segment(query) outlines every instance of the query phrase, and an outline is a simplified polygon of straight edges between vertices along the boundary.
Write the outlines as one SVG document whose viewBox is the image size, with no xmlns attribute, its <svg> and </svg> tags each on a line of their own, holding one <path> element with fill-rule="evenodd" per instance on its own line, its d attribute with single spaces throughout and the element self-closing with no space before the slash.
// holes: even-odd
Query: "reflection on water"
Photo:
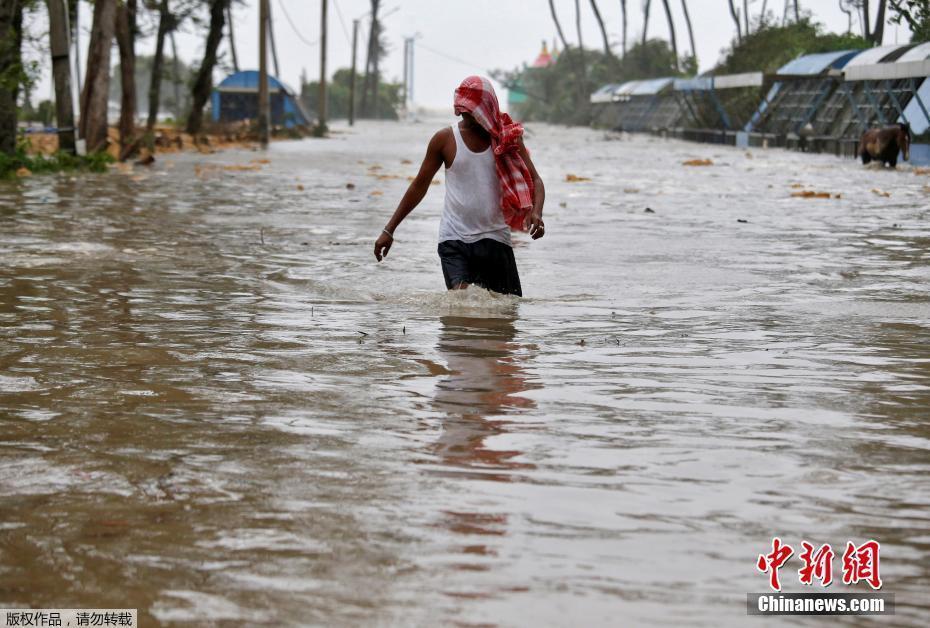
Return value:
<svg viewBox="0 0 930 628">
<path fill-rule="evenodd" d="M 433 407 L 443 415 L 441 435 L 435 444 L 435 451 L 444 465 L 470 472 L 483 479 L 508 480 L 509 474 L 494 472 L 532 467 L 514 460 L 522 452 L 492 447 L 487 440 L 508 434 L 507 414 L 535 407 L 534 401 L 519 395 L 530 387 L 515 355 L 515 320 L 510 318 L 482 318 L 463 316 L 442 316 L 437 351 L 445 363 L 449 373 L 438 382 Z"/>
<path fill-rule="evenodd" d="M 926 626 L 930 572 L 930 355 L 930 266 L 926 175 L 870 169 L 828 156 L 742 150 L 634 137 L 610 142 L 594 130 L 533 127 L 528 141 L 548 186 L 547 237 L 537 242 L 514 238 L 526 299 L 499 298 L 477 289 L 446 294 L 435 253 L 441 184 L 407 220 L 387 262 L 373 264 L 370 245 L 391 210 L 435 126 L 361 123 L 325 141 L 276 142 L 260 167 L 251 151 L 171 156 L 127 174 L 32 177 L 0 185 L 0 607 L 137 607 L 144 625 L 569 625 L 745 625 L 745 594 L 766 586 L 754 563 L 776 534 L 790 544 L 880 540 L 885 590 L 896 594 L 896 625 Z M 781 572 L 786 591 L 799 591 L 795 563 Z M 798 188 L 834 192 L 830 200 L 793 197 Z M 683 168 L 692 158 L 711 158 L 713 167 Z M 567 183 L 567 172 L 592 179 Z"/>
</svg>

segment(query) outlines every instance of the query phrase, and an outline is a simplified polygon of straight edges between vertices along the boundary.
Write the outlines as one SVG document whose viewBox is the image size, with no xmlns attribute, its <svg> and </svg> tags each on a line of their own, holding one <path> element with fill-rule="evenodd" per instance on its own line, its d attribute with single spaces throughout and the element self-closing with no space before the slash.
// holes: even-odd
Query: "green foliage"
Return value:
<svg viewBox="0 0 930 628">
<path fill-rule="evenodd" d="M 897 24 L 907 24 L 913 34 L 911 42 L 925 42 L 930 41 L 930 0 L 890 0 L 891 21 Z"/>
<path fill-rule="evenodd" d="M 558 55 L 554 64 L 544 68 L 525 67 L 511 71 L 499 70 L 492 72 L 492 77 L 507 87 L 524 92 L 528 98 L 514 108 L 515 117 L 525 120 L 538 120 L 556 123 L 585 125 L 591 122 L 590 94 L 607 83 L 620 83 L 631 80 L 684 75 L 683 69 L 693 72 L 697 64 L 691 56 L 677 63 L 673 52 L 665 40 L 654 39 L 634 45 L 621 59 L 601 51 L 570 48 Z M 583 66 L 585 79 L 580 79 Z"/>
<path fill-rule="evenodd" d="M 724 59 L 714 70 L 714 74 L 726 74 L 759 71 L 771 73 L 800 55 L 825 52 L 868 48 L 871 44 L 861 36 L 850 34 L 825 33 L 823 25 L 812 21 L 806 17 L 797 22 L 782 26 L 771 24 L 762 24 L 758 30 L 743 38 L 742 42 L 733 42 Z"/>
<path fill-rule="evenodd" d="M 16 172 L 22 168 L 26 168 L 32 173 L 44 173 L 66 171 L 106 172 L 108 164 L 114 163 L 114 158 L 106 152 L 91 153 L 85 156 L 78 156 L 68 153 L 60 152 L 50 156 L 30 155 L 26 153 L 25 147 L 21 145 L 12 155 L 0 153 L 0 178 L 9 178 L 16 176 Z"/>
<path fill-rule="evenodd" d="M 327 85 L 327 116 L 331 119 L 348 117 L 351 83 L 351 70 L 343 68 L 336 71 L 331 80 Z M 378 91 L 378 106 L 379 118 L 397 120 L 398 112 L 402 105 L 402 85 L 398 84 L 381 82 Z M 317 112 L 319 99 L 319 81 L 306 82 L 301 86 L 300 97 L 301 101 L 308 112 Z M 356 116 L 361 118 L 359 104 L 360 94 L 364 81 L 364 75 L 358 74 L 356 78 Z"/>
</svg>

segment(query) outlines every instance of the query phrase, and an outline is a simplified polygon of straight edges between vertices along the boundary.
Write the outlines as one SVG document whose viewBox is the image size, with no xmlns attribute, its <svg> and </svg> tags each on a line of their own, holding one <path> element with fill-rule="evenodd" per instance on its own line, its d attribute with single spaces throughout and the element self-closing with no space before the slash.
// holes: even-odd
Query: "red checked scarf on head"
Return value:
<svg viewBox="0 0 930 628">
<path fill-rule="evenodd" d="M 468 76 L 455 91 L 454 108 L 456 116 L 467 111 L 490 134 L 497 174 L 501 184 L 501 208 L 506 222 L 514 229 L 524 229 L 524 219 L 533 206 L 534 188 L 532 177 L 519 151 L 519 139 L 523 134 L 522 124 L 513 122 L 509 114 L 500 112 L 498 100 L 493 87 L 488 80 L 478 76 Z"/>
</svg>

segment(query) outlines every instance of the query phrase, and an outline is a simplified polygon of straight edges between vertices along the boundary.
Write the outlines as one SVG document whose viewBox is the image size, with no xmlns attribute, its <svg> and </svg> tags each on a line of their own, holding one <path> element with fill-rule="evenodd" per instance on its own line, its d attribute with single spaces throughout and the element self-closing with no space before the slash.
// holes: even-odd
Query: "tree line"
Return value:
<svg viewBox="0 0 930 628">
<path fill-rule="evenodd" d="M 233 2 L 245 4 L 244 0 L 87 0 L 92 7 L 90 38 L 86 50 L 86 71 L 79 79 L 80 118 L 76 121 L 70 106 L 71 80 L 70 42 L 75 41 L 79 28 L 79 0 L 0 0 L 0 153 L 13 154 L 17 148 L 18 102 L 24 88 L 28 89 L 34 80 L 35 69 L 29 69 L 23 58 L 24 17 L 45 12 L 49 21 L 48 38 L 56 96 L 55 113 L 63 150 L 73 150 L 75 134 L 84 139 L 88 153 L 105 150 L 108 144 L 108 107 L 113 81 L 119 85 L 120 115 L 117 123 L 121 159 L 129 158 L 145 144 L 150 144 L 164 99 L 162 92 L 167 63 L 172 63 L 176 106 L 182 101 L 178 78 L 180 71 L 174 34 L 185 24 L 204 38 L 203 55 L 184 89 L 188 91 L 184 131 L 195 135 L 203 131 L 204 111 L 213 87 L 213 73 L 220 60 L 220 46 L 226 33 L 228 49 L 234 69 L 239 69 L 232 18 Z M 360 111 L 361 116 L 375 116 L 379 110 L 380 61 L 384 54 L 383 30 L 379 16 L 381 0 L 370 0 L 370 27 L 364 71 L 361 76 Z M 144 58 L 148 83 L 146 91 L 148 108 L 142 128 L 137 127 L 138 112 L 137 42 L 144 37 L 154 37 L 154 55 Z M 273 35 L 270 39 L 272 56 L 277 67 L 277 55 Z M 118 60 L 118 74 L 115 81 L 111 74 L 111 65 Z M 111 50 L 115 40 L 118 59 L 111 60 Z M 173 52 L 170 60 L 165 52 L 169 43 Z"/>
<path fill-rule="evenodd" d="M 634 39 L 629 36 L 632 1 L 620 0 L 619 42 L 611 40 L 598 0 L 573 0 L 573 14 L 569 16 L 559 12 L 567 4 L 548 0 L 548 10 L 562 50 L 550 66 L 543 68 L 524 67 L 509 71 L 499 70 L 492 74 L 507 86 L 526 94 L 527 100 L 519 107 L 522 118 L 570 124 L 587 124 L 591 121 L 590 94 L 605 84 L 660 77 L 690 76 L 697 73 L 698 65 L 696 41 L 701 37 L 693 25 L 688 1 L 661 0 L 661 9 L 665 18 L 667 39 L 651 37 L 655 13 L 652 0 L 642 0 L 640 5 L 642 30 Z M 847 33 L 829 33 L 816 22 L 800 0 L 785 0 L 779 7 L 776 0 L 716 0 L 721 15 L 730 14 L 734 27 L 732 42 L 713 72 L 722 73 L 763 70 L 773 71 L 799 54 L 882 45 L 886 20 L 908 25 L 915 41 L 930 41 L 930 0 L 837 0 L 839 8 L 848 15 Z M 593 15 L 602 41 L 598 48 L 586 48 L 581 27 L 583 14 L 588 11 Z M 675 27 L 683 21 L 687 37 L 687 49 L 679 47 L 680 32 Z M 574 34 L 565 28 L 568 18 L 574 21 Z M 706 3 L 702 2 L 700 8 L 706 12 Z"/>
</svg>

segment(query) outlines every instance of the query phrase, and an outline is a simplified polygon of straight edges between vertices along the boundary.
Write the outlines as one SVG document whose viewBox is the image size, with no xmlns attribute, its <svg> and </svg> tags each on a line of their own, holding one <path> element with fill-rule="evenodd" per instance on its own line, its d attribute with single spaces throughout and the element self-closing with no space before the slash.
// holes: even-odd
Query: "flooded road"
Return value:
<svg viewBox="0 0 930 628">
<path fill-rule="evenodd" d="M 388 260 L 376 265 L 371 249 L 438 124 L 368 124 L 323 140 L 275 143 L 267 154 L 248 151 L 162 157 L 153 168 L 105 175 L 30 177 L 0 187 L 0 607 L 139 608 L 142 625 L 733 625 L 746 624 L 746 593 L 766 591 L 768 580 L 754 565 L 776 534 L 797 550 L 780 575 L 786 591 L 798 591 L 800 540 L 834 545 L 838 579 L 846 541 L 880 540 L 883 591 L 896 594 L 895 625 L 926 626 L 930 603 L 930 177 L 909 171 L 884 172 L 827 156 L 709 146 L 639 136 L 608 140 L 602 132 L 533 126 L 526 140 L 547 186 L 546 239 L 516 238 L 525 299 L 496 298 L 477 290 L 446 295 L 435 249 L 442 181 L 403 225 Z M 830 192 L 831 198 L 793 197 L 803 191 Z M 690 159 L 712 159 L 710 167 L 683 166 Z M 832 624 L 864 625 L 874 620 L 846 618 Z M 792 625 L 822 625 L 810 617 L 790 619 Z M 870 590 L 837 582 L 830 591 Z"/>
</svg>

